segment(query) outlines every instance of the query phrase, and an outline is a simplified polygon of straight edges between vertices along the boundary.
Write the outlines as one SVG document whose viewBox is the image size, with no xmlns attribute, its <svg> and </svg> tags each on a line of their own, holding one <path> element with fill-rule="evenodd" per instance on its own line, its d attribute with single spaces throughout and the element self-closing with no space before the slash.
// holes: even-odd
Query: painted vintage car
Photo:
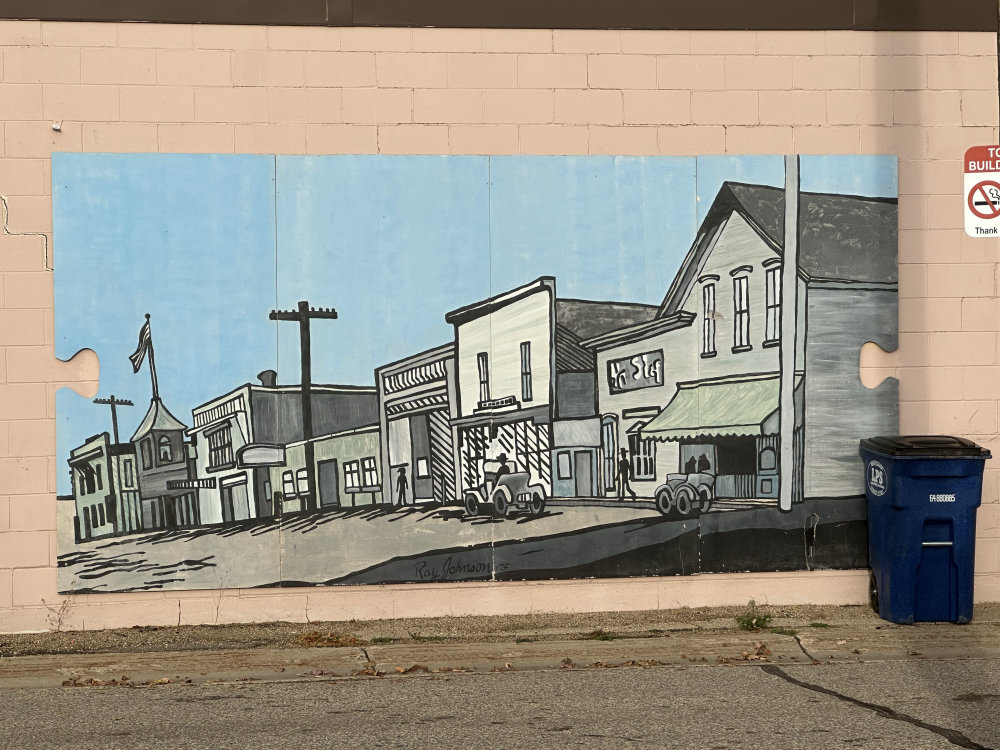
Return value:
<svg viewBox="0 0 1000 750">
<path fill-rule="evenodd" d="M 715 497 L 715 476 L 709 473 L 700 472 L 688 474 L 680 473 L 667 474 L 665 483 L 656 488 L 654 498 L 657 510 L 665 516 L 673 518 L 682 518 L 696 516 L 709 510 Z"/>
<path fill-rule="evenodd" d="M 495 470 L 484 472 L 485 480 L 481 486 L 466 490 L 464 498 L 464 506 L 467 514 L 474 517 L 485 513 L 492 509 L 494 516 L 502 518 L 515 511 L 526 511 L 535 517 L 544 511 L 546 500 L 546 492 L 543 485 L 531 482 L 530 474 L 526 472 L 502 473 Z"/>
</svg>

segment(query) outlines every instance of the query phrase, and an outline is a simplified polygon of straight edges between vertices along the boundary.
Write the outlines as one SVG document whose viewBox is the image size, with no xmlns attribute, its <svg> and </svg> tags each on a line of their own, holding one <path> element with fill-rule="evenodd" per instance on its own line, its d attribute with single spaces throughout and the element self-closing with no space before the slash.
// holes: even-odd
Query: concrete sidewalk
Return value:
<svg viewBox="0 0 1000 750">
<path fill-rule="evenodd" d="M 837 622 L 774 627 L 756 632 L 741 631 L 733 621 L 709 617 L 687 628 L 668 632 L 641 630 L 641 621 L 631 633 L 597 630 L 587 633 L 565 633 L 562 628 L 541 626 L 506 639 L 438 636 L 428 622 L 406 642 L 380 643 L 355 639 L 355 644 L 335 647 L 301 647 L 162 651 L 155 653 L 54 654 L 0 658 L 0 689 L 43 688 L 61 686 L 114 685 L 136 686 L 182 682 L 276 681 L 399 676 L 432 673 L 661 666 L 688 667 L 758 665 L 762 663 L 810 665 L 925 660 L 1000 659 L 1000 606 L 986 604 L 971 624 L 930 623 L 902 626 L 874 619 L 868 611 L 857 607 Z M 353 624 L 357 633 L 390 626 L 392 621 Z M 318 627 L 316 642 L 324 643 L 322 626 Z M 623 617 L 623 613 L 607 613 L 608 619 Z"/>
</svg>

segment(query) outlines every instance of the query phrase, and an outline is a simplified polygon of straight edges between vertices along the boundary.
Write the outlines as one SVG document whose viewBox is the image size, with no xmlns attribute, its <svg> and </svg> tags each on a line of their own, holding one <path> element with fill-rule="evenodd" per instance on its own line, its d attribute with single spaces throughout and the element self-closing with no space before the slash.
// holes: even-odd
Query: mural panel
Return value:
<svg viewBox="0 0 1000 750">
<path fill-rule="evenodd" d="M 857 439 L 898 431 L 896 380 L 867 390 L 858 379 L 860 348 L 868 341 L 896 349 L 896 161 L 894 157 L 547 157 L 291 156 L 56 154 L 53 159 L 57 355 L 93 348 L 102 362 L 98 398 L 58 391 L 59 585 L 66 592 L 668 575 L 704 572 L 829 569 L 866 566 L 866 515 Z"/>
</svg>

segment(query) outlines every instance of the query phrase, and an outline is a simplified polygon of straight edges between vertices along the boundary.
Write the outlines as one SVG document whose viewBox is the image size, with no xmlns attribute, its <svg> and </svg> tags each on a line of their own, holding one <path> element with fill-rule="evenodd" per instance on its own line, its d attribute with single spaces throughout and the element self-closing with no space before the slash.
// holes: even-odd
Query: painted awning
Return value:
<svg viewBox="0 0 1000 750">
<path fill-rule="evenodd" d="M 739 376 L 679 383 L 675 395 L 667 406 L 640 430 L 642 435 L 664 441 L 710 436 L 744 436 L 765 434 L 764 423 L 778 408 L 780 383 L 777 372 L 754 376 Z M 801 380 L 796 377 L 796 386 Z"/>
</svg>

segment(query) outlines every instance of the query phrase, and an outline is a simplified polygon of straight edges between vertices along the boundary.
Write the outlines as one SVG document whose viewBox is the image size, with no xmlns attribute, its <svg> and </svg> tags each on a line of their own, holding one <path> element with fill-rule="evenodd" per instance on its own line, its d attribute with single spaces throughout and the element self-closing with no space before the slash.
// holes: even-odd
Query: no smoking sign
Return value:
<svg viewBox="0 0 1000 750">
<path fill-rule="evenodd" d="M 1000 235 L 1000 146 L 978 146 L 966 150 L 964 168 L 965 204 L 965 230 L 968 235 L 978 237 Z"/>
</svg>

